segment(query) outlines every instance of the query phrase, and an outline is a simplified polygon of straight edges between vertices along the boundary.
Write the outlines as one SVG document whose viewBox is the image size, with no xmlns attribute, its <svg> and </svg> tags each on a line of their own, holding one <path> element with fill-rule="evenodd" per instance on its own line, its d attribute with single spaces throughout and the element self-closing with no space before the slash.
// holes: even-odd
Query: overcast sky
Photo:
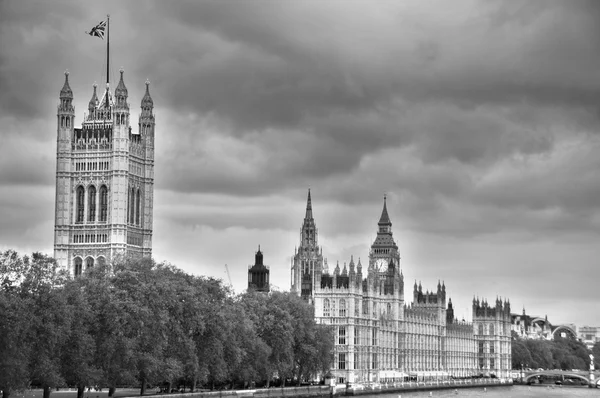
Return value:
<svg viewBox="0 0 600 398">
<path fill-rule="evenodd" d="M 237 292 L 246 288 L 248 268 L 260 243 L 272 282 L 280 290 L 290 290 L 290 264 L 305 212 L 307 189 L 311 188 L 314 214 L 323 251 L 331 267 L 360 257 L 366 263 L 386 193 L 409 301 L 415 279 L 431 290 L 443 279 L 459 317 L 470 318 L 472 296 L 510 298 L 512 312 L 548 316 L 550 322 L 600 326 L 600 3 L 596 1 L 283 1 L 129 2 L 4 0 L 0 4 L 0 249 L 53 253 L 56 152 L 56 108 L 65 70 L 69 69 L 79 127 L 95 82 L 104 82 L 106 42 L 83 33 L 110 14 L 112 88 L 123 66 L 135 129 L 147 77 L 157 113 L 153 253 L 157 261 L 167 261 L 191 273 L 226 278 L 226 263 Z"/>
</svg>

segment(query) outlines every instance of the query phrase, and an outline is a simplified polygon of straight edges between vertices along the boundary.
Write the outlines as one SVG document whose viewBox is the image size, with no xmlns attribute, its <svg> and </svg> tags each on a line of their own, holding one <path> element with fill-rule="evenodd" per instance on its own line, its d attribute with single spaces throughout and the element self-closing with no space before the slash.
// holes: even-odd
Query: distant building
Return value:
<svg viewBox="0 0 600 398">
<path fill-rule="evenodd" d="M 589 349 L 592 349 L 595 343 L 600 342 L 600 327 L 583 326 L 579 328 L 578 337 L 584 342 Z"/>
<path fill-rule="evenodd" d="M 248 290 L 255 290 L 261 292 L 270 292 L 269 275 L 270 271 L 268 266 L 263 264 L 263 255 L 261 251 L 259 246 L 258 250 L 255 254 L 255 264 L 248 267 Z"/>
<path fill-rule="evenodd" d="M 313 216 L 311 195 L 309 190 L 306 212 L 300 236 L 301 242 L 292 259 L 292 291 L 314 304 L 315 316 L 318 323 L 332 325 L 336 329 L 335 346 L 335 359 L 332 371 L 338 382 L 388 382 L 412 379 L 423 380 L 454 376 L 459 377 L 483 374 L 507 377 L 511 368 L 510 305 L 508 301 L 497 300 L 491 307 L 485 301 L 473 300 L 473 323 L 455 320 L 451 299 L 447 298 L 445 284 L 438 282 L 437 289 L 430 292 L 415 282 L 411 304 L 405 303 L 403 275 L 400 266 L 400 254 L 392 233 L 392 224 L 387 209 L 385 197 L 376 237 L 369 252 L 367 265 L 364 270 L 360 258 L 356 264 L 353 257 L 341 267 L 338 262 L 331 273 L 317 241 L 317 231 Z"/>
<path fill-rule="evenodd" d="M 54 256 L 60 266 L 66 267 L 74 277 L 98 263 L 109 261 L 117 255 L 151 256 L 152 246 L 155 117 L 148 82 L 142 99 L 137 131 L 132 130 L 127 90 L 121 69 L 119 82 L 113 94 L 107 85 L 99 100 L 95 86 L 80 128 L 75 128 L 75 110 L 73 104 L 73 95 L 66 72 L 57 113 L 57 152 Z"/>
<path fill-rule="evenodd" d="M 576 328 L 572 325 L 568 324 L 560 325 L 554 325 L 549 322 L 547 315 L 543 317 L 530 315 L 526 314 L 525 308 L 523 308 L 522 314 L 511 314 L 511 331 L 515 333 L 519 338 L 528 339 L 539 339 L 552 340 L 557 336 L 565 338 L 577 338 Z"/>
</svg>

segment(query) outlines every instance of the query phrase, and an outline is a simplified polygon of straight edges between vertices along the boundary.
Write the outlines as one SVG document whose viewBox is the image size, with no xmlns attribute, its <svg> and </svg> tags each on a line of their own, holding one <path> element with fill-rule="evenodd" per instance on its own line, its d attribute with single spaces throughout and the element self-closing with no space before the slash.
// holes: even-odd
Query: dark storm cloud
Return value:
<svg viewBox="0 0 600 398">
<path fill-rule="evenodd" d="M 50 65 L 59 65 L 68 52 L 68 47 L 65 42 L 71 33 L 71 27 L 67 21 L 81 19 L 81 10 L 66 1 L 48 2 L 1 2 L 0 7 L 0 84 L 2 88 L 0 99 L 1 115 L 10 115 L 22 121 L 43 116 L 49 103 L 48 93 L 54 91 L 56 97 L 58 96 L 60 76 L 50 78 L 43 70 Z"/>
<path fill-rule="evenodd" d="M 489 296 L 490 291 L 530 300 L 545 294 L 542 287 L 510 282 L 520 271 L 529 279 L 546 266 L 553 270 L 572 260 L 589 276 L 598 253 L 597 236 L 600 225 L 598 165 L 600 118 L 600 7 L 597 2 L 519 1 L 455 1 L 450 8 L 446 2 L 345 1 L 147 2 L 22 2 L 9 0 L 0 3 L 0 183 L 3 221 L 29 241 L 51 248 L 53 195 L 37 196 L 37 190 L 54 185 L 57 98 L 67 69 L 75 97 L 76 125 L 80 124 L 95 82 L 104 82 L 105 42 L 82 33 L 110 13 L 112 88 L 120 66 L 124 66 L 134 130 L 146 78 L 150 79 L 157 120 L 155 184 L 155 254 L 195 272 L 222 275 L 223 252 L 244 269 L 260 240 L 278 246 L 270 252 L 274 280 L 287 289 L 289 260 L 304 213 L 307 187 L 312 189 L 315 217 L 330 266 L 349 260 L 351 254 L 365 259 L 374 236 L 384 193 L 403 255 L 405 275 L 426 280 L 431 289 L 440 277 L 454 280 L 451 289 Z M 20 245 L 8 229 L 3 228 L 3 244 Z M 477 272 L 482 292 L 472 292 Z M 548 271 L 554 285 L 561 275 Z M 47 210 L 24 211 L 37 205 Z M 489 288 L 489 276 L 498 283 Z"/>
</svg>

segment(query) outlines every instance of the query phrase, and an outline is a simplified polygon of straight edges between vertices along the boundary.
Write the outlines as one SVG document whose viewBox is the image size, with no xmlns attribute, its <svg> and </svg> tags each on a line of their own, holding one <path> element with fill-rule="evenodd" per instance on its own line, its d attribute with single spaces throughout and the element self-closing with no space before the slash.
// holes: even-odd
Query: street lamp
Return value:
<svg viewBox="0 0 600 398">
<path fill-rule="evenodd" d="M 523 363 L 521 363 L 521 370 L 520 374 L 521 378 L 521 385 L 523 382 L 523 375 L 524 377 L 523 370 Z"/>
</svg>

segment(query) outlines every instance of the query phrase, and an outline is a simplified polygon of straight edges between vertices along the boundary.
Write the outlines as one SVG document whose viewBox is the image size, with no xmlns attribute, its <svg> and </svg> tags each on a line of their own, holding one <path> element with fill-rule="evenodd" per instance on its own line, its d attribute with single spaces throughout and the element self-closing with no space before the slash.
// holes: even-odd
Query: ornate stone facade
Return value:
<svg viewBox="0 0 600 398">
<path fill-rule="evenodd" d="M 75 127 L 73 96 L 66 72 L 64 85 L 61 91 L 57 115 L 58 124 L 54 256 L 60 265 L 65 267 L 74 275 L 80 275 L 83 270 L 100 262 L 109 261 L 119 255 L 150 256 L 152 244 L 155 116 L 153 112 L 153 101 L 149 92 L 149 82 L 146 82 L 146 91 L 141 103 L 138 131 L 132 131 L 128 101 L 128 92 L 120 70 L 120 81 L 112 95 L 108 83 L 100 101 L 95 87 L 80 129 Z"/>
<path fill-rule="evenodd" d="M 332 325 L 336 329 L 335 360 L 332 372 L 339 382 L 377 382 L 450 377 L 464 377 L 493 374 L 498 377 L 508 377 L 510 369 L 510 303 L 498 300 L 494 309 L 478 301 L 473 303 L 473 323 L 455 320 L 451 299 L 447 300 L 445 283 L 438 282 L 436 291 L 423 291 L 422 285 L 415 282 L 411 304 L 405 303 L 403 274 L 400 267 L 400 254 L 392 233 L 392 227 L 385 198 L 376 236 L 369 253 L 367 266 L 364 271 L 360 258 L 356 264 L 353 257 L 340 268 L 339 262 L 331 273 L 317 243 L 311 196 L 309 191 L 306 214 L 301 232 L 301 243 L 292 260 L 292 290 L 313 304 L 317 323 Z M 481 326 L 486 333 L 478 333 Z"/>
</svg>

